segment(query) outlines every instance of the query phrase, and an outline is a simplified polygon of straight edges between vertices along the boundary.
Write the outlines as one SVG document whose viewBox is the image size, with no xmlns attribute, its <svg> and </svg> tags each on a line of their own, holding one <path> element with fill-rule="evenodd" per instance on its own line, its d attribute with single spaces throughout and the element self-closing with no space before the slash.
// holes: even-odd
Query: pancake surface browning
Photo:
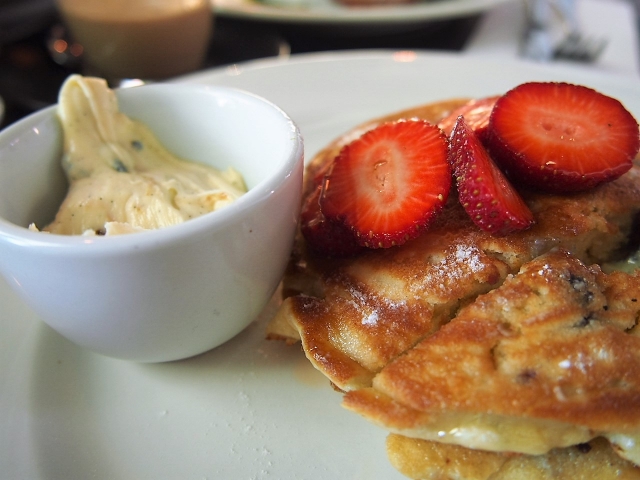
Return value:
<svg viewBox="0 0 640 480">
<path fill-rule="evenodd" d="M 268 337 L 301 342 L 307 357 L 345 395 L 345 406 L 394 432 L 481 449 L 541 454 L 551 449 L 590 441 L 600 432 L 607 435 L 623 454 L 639 463 L 636 452 L 630 450 L 640 418 L 640 384 L 631 378 L 615 379 L 615 375 L 640 373 L 636 368 L 637 359 L 632 350 L 638 340 L 634 328 L 639 311 L 628 304 L 621 310 L 603 308 L 606 302 L 640 289 L 639 277 L 619 274 L 609 277 L 582 264 L 600 264 L 616 258 L 628 243 L 640 210 L 640 167 L 636 164 L 625 176 L 584 193 L 565 196 L 520 191 L 537 222 L 531 229 L 497 238 L 476 228 L 453 195 L 436 223 L 418 238 L 396 248 L 368 251 L 348 259 L 330 259 L 313 256 L 300 235 L 284 280 L 285 301 L 268 327 Z M 475 349 L 486 348 L 474 356 L 465 350 L 471 365 L 453 363 L 447 355 L 463 355 L 454 349 L 436 358 L 422 357 L 428 343 L 447 336 L 452 318 L 478 307 L 486 294 L 499 298 L 503 283 L 520 284 L 527 272 L 545 258 L 553 271 L 563 268 L 589 276 L 594 296 L 586 307 L 579 292 L 567 298 L 566 313 L 550 313 L 531 330 L 538 336 L 529 343 L 508 338 L 500 343 L 505 351 L 482 344 L 481 339 L 517 332 L 506 329 L 506 323 L 457 322 L 461 333 L 451 341 L 452 349 L 461 338 L 467 338 Z M 313 191 L 312 178 L 320 176 L 342 146 L 383 121 L 418 117 L 435 123 L 465 101 L 455 100 L 411 109 L 362 125 L 332 143 L 314 158 L 307 169 L 306 193 Z M 594 364 L 598 389 L 574 363 L 571 368 L 549 367 L 529 379 L 538 355 L 548 352 L 555 363 L 597 351 L 576 343 L 571 335 L 583 335 L 586 340 L 624 339 L 617 350 L 611 345 L 611 353 L 624 357 Z M 395 436 L 406 440 L 394 455 L 406 459 L 419 450 L 413 442 L 428 442 L 434 450 L 465 447 Z M 502 390 L 508 377 L 484 381 L 485 375 L 494 371 L 503 355 L 514 361 L 500 364 L 509 370 L 515 390 Z M 577 292 L 571 282 L 565 282 L 547 294 L 563 299 L 562 292 Z M 538 404 L 517 398 L 527 385 Z M 495 453 L 468 449 L 468 455 L 484 454 L 496 464 Z M 444 374 L 440 384 L 424 388 L 438 372 Z M 554 374 L 571 374 L 569 380 L 554 385 Z M 603 311 L 593 323 L 590 316 L 597 303 Z M 439 434 L 463 426 L 460 436 Z M 465 398 L 475 405 L 476 410 L 463 408 Z M 602 385 L 607 385 L 602 398 L 595 395 Z M 573 458 L 563 447 L 559 458 Z M 449 379 L 462 389 L 458 392 L 444 380 Z M 584 328 L 572 327 L 586 317 Z M 508 305 L 512 298 L 505 296 L 502 305 Z M 601 401 L 602 411 L 591 404 Z M 497 407 L 500 414 L 486 415 Z M 509 433 L 520 429 L 520 438 Z M 545 333 L 553 334 L 544 345 Z M 586 308 L 589 314 L 577 314 Z"/>
</svg>

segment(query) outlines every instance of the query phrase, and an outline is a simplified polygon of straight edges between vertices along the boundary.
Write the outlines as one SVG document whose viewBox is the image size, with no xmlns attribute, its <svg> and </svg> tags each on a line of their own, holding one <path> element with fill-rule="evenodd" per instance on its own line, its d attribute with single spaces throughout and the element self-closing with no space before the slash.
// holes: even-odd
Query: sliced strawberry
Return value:
<svg viewBox="0 0 640 480">
<path fill-rule="evenodd" d="M 444 131 L 446 135 L 450 135 L 454 127 L 459 116 L 463 116 L 468 126 L 474 130 L 478 136 L 482 138 L 485 133 L 488 126 L 491 113 L 494 106 L 500 96 L 494 96 L 485 98 L 470 100 L 469 102 L 454 110 L 447 116 L 440 121 L 438 125 Z"/>
<path fill-rule="evenodd" d="M 359 244 L 372 248 L 384 248 L 401 244 L 419 235 L 445 204 L 451 185 L 451 173 L 447 158 L 447 139 L 438 127 L 422 120 L 408 120 L 382 124 L 344 147 L 336 158 L 333 168 L 327 177 L 325 188 L 320 199 L 321 210 L 328 219 L 341 222 L 353 231 Z"/>
<path fill-rule="evenodd" d="M 344 257 L 356 254 L 364 248 L 357 243 L 355 237 L 352 232 L 341 223 L 326 219 L 320 210 L 319 201 L 323 186 L 319 185 L 314 192 L 304 202 L 301 213 L 300 220 L 301 231 L 310 249 L 318 254 L 331 257 Z"/>
<path fill-rule="evenodd" d="M 476 134 L 466 123 L 463 117 L 459 118 L 452 131 L 449 155 L 457 185 L 460 202 L 475 224 L 482 229 L 496 235 L 504 235 L 530 227 L 534 222 L 534 218 L 528 207 L 504 175 L 492 160 Z"/>
<path fill-rule="evenodd" d="M 497 101 L 492 113 L 487 133 L 486 143 L 495 161 L 515 180 L 545 190 L 559 193 L 584 190 L 619 177 L 631 168 L 632 162 L 640 147 L 638 123 L 619 101 L 586 87 L 562 83 L 539 83 L 534 82 L 520 85 L 508 92 Z"/>
</svg>

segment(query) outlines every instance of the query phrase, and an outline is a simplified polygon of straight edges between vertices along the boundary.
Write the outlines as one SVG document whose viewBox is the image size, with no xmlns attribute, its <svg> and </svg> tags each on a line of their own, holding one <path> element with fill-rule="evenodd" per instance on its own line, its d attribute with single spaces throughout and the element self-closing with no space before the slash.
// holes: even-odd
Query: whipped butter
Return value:
<svg viewBox="0 0 640 480">
<path fill-rule="evenodd" d="M 102 79 L 74 75 L 69 77 L 60 90 L 58 112 L 64 134 L 64 150 L 62 165 L 70 184 L 68 193 L 53 222 L 45 227 L 42 231 L 67 235 L 93 234 L 110 235 L 160 228 L 180 223 L 226 206 L 247 191 L 242 176 L 232 168 L 221 171 L 209 166 L 183 160 L 168 152 L 145 125 L 128 117 L 119 111 L 115 94 Z"/>
</svg>

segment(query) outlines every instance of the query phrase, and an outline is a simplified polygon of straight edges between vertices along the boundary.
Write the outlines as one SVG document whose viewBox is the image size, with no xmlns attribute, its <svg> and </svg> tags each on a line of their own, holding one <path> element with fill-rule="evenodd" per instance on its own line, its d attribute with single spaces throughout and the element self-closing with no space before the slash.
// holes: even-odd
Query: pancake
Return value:
<svg viewBox="0 0 640 480">
<path fill-rule="evenodd" d="M 472 450 L 460 446 L 410 438 L 395 434 L 390 434 L 387 439 L 387 452 L 392 465 L 406 477 L 417 480 L 591 480 L 640 480 L 640 468 L 616 455 L 606 439 L 599 437 L 589 442 L 569 447 L 554 449 L 545 454 L 534 456 Z"/>
<path fill-rule="evenodd" d="M 618 179 L 582 193 L 561 196 L 523 190 L 519 191 L 537 220 L 533 228 L 498 238 L 475 227 L 453 193 L 438 219 L 424 234 L 398 247 L 366 251 L 353 257 L 334 259 L 314 255 L 299 234 L 283 283 L 283 303 L 267 328 L 267 338 L 301 343 L 308 360 L 328 378 L 334 388 L 345 393 L 344 406 L 406 440 L 399 444 L 411 447 L 393 448 L 395 458 L 411 459 L 418 445 L 431 445 L 431 449 L 463 448 L 467 457 L 483 454 L 489 458 L 546 456 L 565 459 L 573 458 L 571 448 L 599 437 L 594 445 L 604 442 L 605 457 L 614 451 L 639 464 L 640 385 L 637 381 L 640 365 L 635 325 L 640 314 L 635 300 L 640 290 L 640 274 L 603 273 L 599 266 L 626 257 L 636 242 L 640 212 L 640 167 L 637 161 L 629 172 Z M 466 102 L 462 99 L 421 106 L 364 123 L 332 142 L 311 161 L 306 170 L 305 196 L 312 192 L 315 179 L 322 175 L 341 147 L 382 122 L 416 117 L 435 123 Z M 523 303 L 525 310 L 508 310 L 515 300 Z M 411 478 L 468 478 L 436 475 Z M 530 278 L 548 281 L 547 290 Z M 593 363 L 576 362 L 580 357 Z"/>
<path fill-rule="evenodd" d="M 558 250 L 541 256 L 523 266 L 519 273 L 508 277 L 502 285 L 461 309 L 453 320 L 385 367 L 374 379 L 371 387 L 347 392 L 343 406 L 394 432 L 409 436 L 483 450 L 516 452 L 534 455 L 544 454 L 552 448 L 564 447 L 587 442 L 596 436 L 623 435 L 634 438 L 640 430 L 640 328 L 636 328 L 640 317 L 640 271 L 633 275 L 617 272 L 607 275 L 597 266 L 587 267 L 571 254 Z M 619 453 L 640 464 L 640 445 L 635 445 Z"/>
<path fill-rule="evenodd" d="M 333 260 L 315 256 L 305 248 L 304 239 L 299 235 L 283 284 L 283 293 L 287 298 L 267 330 L 268 338 L 281 338 L 293 342 L 300 340 L 310 361 L 338 388 L 345 391 L 369 386 L 374 375 L 391 360 L 449 321 L 460 306 L 501 284 L 508 274 L 517 272 L 524 263 L 554 248 L 562 247 L 586 263 L 604 263 L 622 255 L 640 210 L 640 167 L 635 164 L 631 171 L 617 180 L 580 194 L 562 196 L 523 191 L 522 195 L 536 218 L 533 228 L 504 237 L 496 237 L 477 228 L 471 221 L 454 194 L 434 225 L 419 237 L 398 248 L 370 251 L 353 258 Z M 361 125 L 333 142 L 316 156 L 307 167 L 305 188 L 306 196 L 313 190 L 313 179 L 321 174 L 344 145 L 380 123 L 400 118 L 421 118 L 434 123 L 466 101 L 452 100 L 402 111 Z"/>
<path fill-rule="evenodd" d="M 301 241 L 284 282 L 286 293 L 301 292 L 286 299 L 270 327 L 270 335 L 301 339 L 309 360 L 340 389 L 345 391 L 370 385 L 373 375 L 391 360 L 446 323 L 461 306 L 501 284 L 508 274 L 517 272 L 524 263 L 554 248 L 562 247 L 586 263 L 602 263 L 614 258 L 627 243 L 640 202 L 640 168 L 636 167 L 627 175 L 592 192 L 566 197 L 557 197 L 531 193 L 525 197 L 537 220 L 534 228 L 504 237 L 495 237 L 476 228 L 456 201 L 449 203 L 437 222 L 430 230 L 399 248 L 369 251 L 354 258 L 335 260 L 320 259 L 305 251 Z"/>
</svg>

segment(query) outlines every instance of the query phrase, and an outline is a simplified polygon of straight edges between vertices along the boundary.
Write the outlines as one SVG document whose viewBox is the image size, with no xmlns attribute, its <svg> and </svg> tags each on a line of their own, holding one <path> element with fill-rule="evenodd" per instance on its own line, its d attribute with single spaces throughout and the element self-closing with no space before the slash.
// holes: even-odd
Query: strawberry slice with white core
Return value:
<svg viewBox="0 0 640 480">
<path fill-rule="evenodd" d="M 558 193 L 584 190 L 619 177 L 631 168 L 632 162 L 640 147 L 638 123 L 619 101 L 586 87 L 564 83 L 543 83 L 533 82 L 523 84 L 509 91 L 496 102 L 489 123 L 486 143 L 495 161 L 516 181 L 545 190 Z"/>
<path fill-rule="evenodd" d="M 457 186 L 460 203 L 473 221 L 479 228 L 495 235 L 501 236 L 530 227 L 534 222 L 533 214 L 518 193 L 493 161 L 472 128 L 467 125 L 463 117 L 459 117 L 451 136 L 451 142 L 449 156 Z"/>
<path fill-rule="evenodd" d="M 332 169 L 325 181 L 325 186 L 320 201 L 321 211 L 328 219 L 341 222 L 353 232 L 359 244 L 371 248 L 385 248 L 402 244 L 420 234 L 446 203 L 451 185 L 451 172 L 447 157 L 448 142 L 441 130 L 436 126 L 421 120 L 408 120 L 382 124 L 344 147 L 336 158 Z"/>
</svg>

